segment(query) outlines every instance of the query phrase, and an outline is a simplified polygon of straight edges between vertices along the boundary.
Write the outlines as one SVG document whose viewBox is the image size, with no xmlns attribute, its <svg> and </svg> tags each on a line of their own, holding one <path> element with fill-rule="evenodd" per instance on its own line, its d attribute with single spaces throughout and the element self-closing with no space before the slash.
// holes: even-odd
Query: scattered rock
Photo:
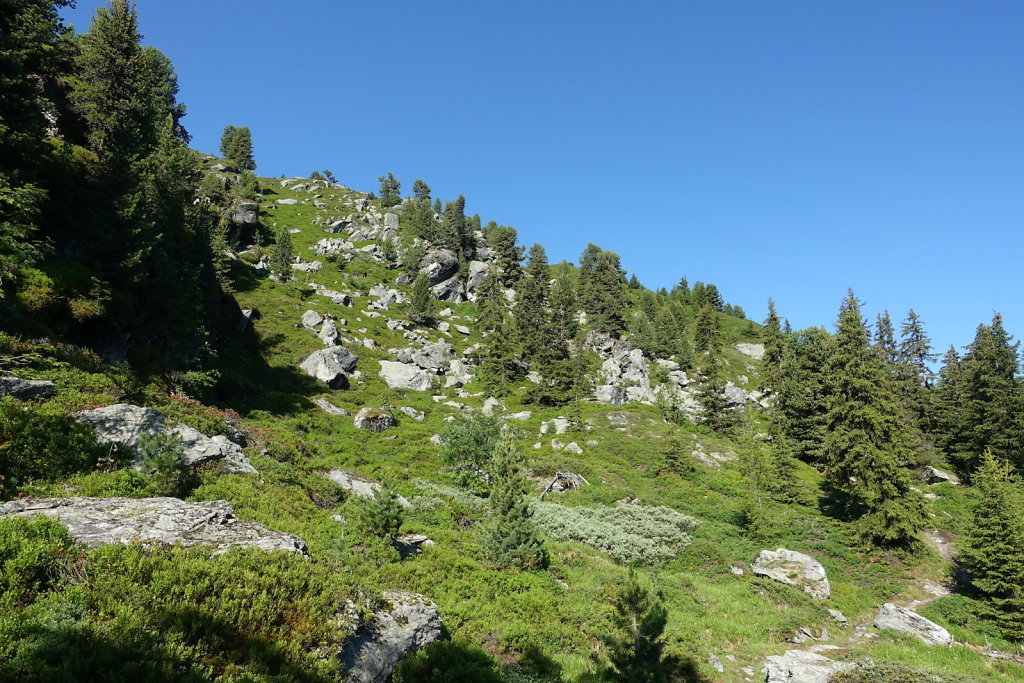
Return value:
<svg viewBox="0 0 1024 683">
<path fill-rule="evenodd" d="M 454 327 L 457 332 L 464 335 L 469 335 L 471 332 L 469 327 L 462 325 L 455 325 Z"/>
<path fill-rule="evenodd" d="M 397 425 L 395 418 L 390 414 L 364 407 L 358 412 L 354 418 L 354 425 L 358 428 L 377 433 L 384 431 Z"/>
<path fill-rule="evenodd" d="M 55 392 L 54 382 L 47 380 L 36 380 L 24 379 L 17 377 L 0 377 L 0 395 L 6 395 L 22 401 L 51 397 Z"/>
<path fill-rule="evenodd" d="M 371 622 L 363 625 L 358 634 L 347 641 L 339 654 L 345 666 L 345 683 L 385 683 L 394 672 L 397 662 L 410 653 L 441 638 L 443 634 L 442 622 L 436 605 L 425 597 L 414 593 L 385 591 L 383 596 L 388 606 L 374 612 Z"/>
<path fill-rule="evenodd" d="M 787 640 L 792 643 L 801 644 L 810 641 L 823 641 L 828 640 L 830 636 L 827 629 L 823 628 L 817 633 L 813 627 L 804 626 L 799 628 L 795 634 Z"/>
<path fill-rule="evenodd" d="M 375 498 L 377 491 L 381 490 L 380 484 L 370 481 L 348 472 L 341 470 L 331 470 L 325 474 L 330 479 L 339 485 L 341 488 L 358 497 L 369 499 Z M 398 501 L 403 507 L 410 508 L 413 507 L 408 500 L 401 496 L 397 496 Z"/>
<path fill-rule="evenodd" d="M 416 421 L 423 421 L 425 418 L 425 412 L 417 410 L 411 407 L 400 407 L 399 410 L 411 418 Z"/>
<path fill-rule="evenodd" d="M 234 547 L 253 547 L 268 551 L 281 550 L 307 555 L 306 545 L 302 539 L 292 534 L 270 531 L 260 524 L 236 519 L 231 505 L 226 500 L 191 503 L 175 498 L 44 498 L 11 501 L 0 506 L 0 517 L 13 516 L 31 518 L 41 515 L 56 519 L 68 527 L 69 533 L 76 541 L 92 547 L 115 543 L 129 544 L 134 541 L 156 541 L 169 544 L 180 543 L 185 546 L 207 545 L 216 547 L 216 555 Z"/>
<path fill-rule="evenodd" d="M 621 406 L 625 404 L 627 399 L 626 392 L 624 388 L 612 385 L 599 385 L 595 387 L 595 396 L 597 401 L 603 404 L 615 406 Z"/>
<path fill-rule="evenodd" d="M 323 264 L 321 261 L 313 261 L 311 262 L 300 262 L 291 264 L 292 269 L 303 272 L 316 273 L 322 270 Z"/>
<path fill-rule="evenodd" d="M 257 473 L 240 446 L 221 435 L 210 437 L 184 424 L 166 425 L 166 415 L 154 409 L 127 404 L 117 404 L 85 411 L 74 416 L 76 420 L 93 428 L 98 444 L 122 444 L 135 450 L 142 436 L 153 436 L 165 432 L 177 438 L 183 449 L 181 457 L 183 463 L 194 466 L 217 459 L 226 472 L 233 473 Z"/>
<path fill-rule="evenodd" d="M 506 409 L 500 401 L 493 397 L 489 397 L 484 403 L 482 409 L 483 414 L 489 416 L 493 416 L 496 409 L 503 411 Z"/>
<path fill-rule="evenodd" d="M 294 205 L 298 203 L 298 200 L 291 198 L 287 198 L 285 199 L 279 199 L 275 202 L 282 205 Z"/>
<path fill-rule="evenodd" d="M 826 599 L 830 597 L 830 586 L 824 569 L 818 561 L 808 555 L 778 547 L 777 551 L 762 550 L 752 564 L 752 572 L 758 576 L 763 576 L 782 583 L 802 588 L 807 593 L 815 598 Z"/>
<path fill-rule="evenodd" d="M 828 612 L 833 619 L 844 627 L 848 626 L 848 619 L 843 613 L 838 610 L 833 608 L 829 608 Z"/>
<path fill-rule="evenodd" d="M 350 414 L 348 411 L 333 404 L 326 398 L 317 398 L 314 402 L 319 408 L 330 415 L 339 416 L 349 416 Z"/>
<path fill-rule="evenodd" d="M 543 422 L 540 427 L 540 434 L 544 435 L 551 431 L 556 435 L 562 435 L 566 433 L 570 425 L 569 420 L 562 416 L 560 416 L 548 421 Z"/>
<path fill-rule="evenodd" d="M 549 483 L 540 497 L 542 499 L 549 493 L 562 493 L 590 484 L 582 475 L 571 472 L 557 472 L 552 481 Z"/>
<path fill-rule="evenodd" d="M 521 421 L 525 421 L 530 419 L 532 415 L 532 411 L 527 411 L 529 410 L 505 415 L 504 418 L 514 420 Z"/>
<path fill-rule="evenodd" d="M 836 662 L 816 653 L 798 650 L 789 650 L 780 656 L 776 655 L 767 657 L 763 669 L 766 673 L 766 683 L 828 683 L 834 675 L 841 672 L 855 670 L 856 664 L 849 662 Z"/>
<path fill-rule="evenodd" d="M 390 388 L 399 388 L 424 391 L 430 387 L 431 381 L 431 375 L 417 366 L 412 364 L 393 361 L 379 361 L 381 368 L 379 374 L 385 381 Z"/>
<path fill-rule="evenodd" d="M 300 364 L 300 368 L 308 375 L 323 382 L 332 389 L 343 388 L 347 385 L 346 373 L 354 370 L 359 357 L 344 347 L 335 346 L 317 351 L 311 354 Z"/>
<path fill-rule="evenodd" d="M 629 424 L 628 417 L 623 413 L 608 413 L 606 416 L 610 424 L 622 426 L 625 426 Z"/>
<path fill-rule="evenodd" d="M 331 347 L 337 345 L 339 337 L 339 333 L 336 325 L 333 320 L 328 319 L 324 321 L 319 332 L 318 336 L 326 347 Z"/>
<path fill-rule="evenodd" d="M 936 646 L 952 646 L 953 638 L 947 630 L 929 620 L 906 608 L 890 603 L 885 603 L 873 623 L 875 628 L 891 630 L 915 636 L 927 645 Z"/>
<path fill-rule="evenodd" d="M 724 673 L 724 666 L 720 659 L 712 653 L 708 653 L 707 663 L 714 669 L 720 673 Z"/>
<path fill-rule="evenodd" d="M 323 316 L 312 310 L 307 310 L 303 315 L 301 321 L 302 325 L 308 329 L 314 330 L 323 323 L 324 319 Z"/>
<path fill-rule="evenodd" d="M 740 343 L 735 345 L 736 350 L 745 355 L 755 360 L 760 360 L 763 358 L 765 351 L 764 344 L 758 343 L 754 344 L 750 343 Z"/>
</svg>

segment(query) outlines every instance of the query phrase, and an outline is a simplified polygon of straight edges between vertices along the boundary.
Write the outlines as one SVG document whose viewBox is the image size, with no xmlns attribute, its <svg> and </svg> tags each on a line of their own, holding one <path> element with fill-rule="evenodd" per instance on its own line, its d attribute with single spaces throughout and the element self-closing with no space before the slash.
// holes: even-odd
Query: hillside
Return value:
<svg viewBox="0 0 1024 683">
<path fill-rule="evenodd" d="M 612 250 L 582 240 L 578 262 L 550 264 L 542 244 L 521 245 L 516 229 L 467 213 L 464 195 L 444 202 L 419 178 L 408 193 L 390 172 L 376 188 L 349 189 L 328 170 L 301 177 L 258 177 L 249 127 L 226 126 L 219 157 L 192 150 L 171 61 L 141 41 L 134 4 L 113 0 L 80 36 L 60 24 L 57 2 L 18 0 L 18 13 L 0 15 L 0 401 L 0 681 L 686 681 L 860 683 L 1024 680 L 1024 457 L 1019 438 L 1024 412 L 1019 350 L 996 313 L 961 354 L 950 348 L 939 370 L 924 324 L 913 310 L 896 326 L 886 312 L 869 328 L 852 290 L 823 326 L 793 331 L 768 296 L 769 316 L 759 325 L 722 294 L 729 286 L 682 278 L 672 289 L 648 290 Z"/>
</svg>

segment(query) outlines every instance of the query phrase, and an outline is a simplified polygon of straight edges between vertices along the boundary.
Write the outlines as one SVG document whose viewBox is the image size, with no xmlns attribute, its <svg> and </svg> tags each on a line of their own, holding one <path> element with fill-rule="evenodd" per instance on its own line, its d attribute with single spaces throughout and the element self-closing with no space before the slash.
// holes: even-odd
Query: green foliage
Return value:
<svg viewBox="0 0 1024 683">
<path fill-rule="evenodd" d="M 482 650 L 474 645 L 449 641 L 438 641 L 411 654 L 399 662 L 395 676 L 395 683 L 501 683 L 506 680 L 500 676 L 493 660 Z"/>
<path fill-rule="evenodd" d="M 238 127 L 229 124 L 223 131 L 220 143 L 220 151 L 222 156 L 229 160 L 241 171 L 253 171 L 257 167 L 254 159 L 250 128 L 246 126 Z"/>
<path fill-rule="evenodd" d="M 350 518 L 355 528 L 366 536 L 391 538 L 396 535 L 402 524 L 405 512 L 397 496 L 391 489 L 382 488 L 371 498 L 354 497 L 349 501 Z"/>
<path fill-rule="evenodd" d="M 435 306 L 433 293 L 429 280 L 424 273 L 418 273 L 414 281 L 410 298 L 409 311 L 409 317 L 414 321 L 421 323 L 427 323 L 433 320 L 435 316 Z"/>
<path fill-rule="evenodd" d="M 828 365 L 829 395 L 826 433 L 823 450 L 828 467 L 830 483 L 848 497 L 848 504 L 859 517 L 858 524 L 861 534 L 866 540 L 884 547 L 910 547 L 916 542 L 916 533 L 924 523 L 923 499 L 912 489 L 907 467 L 912 459 L 912 444 L 895 395 L 892 376 L 886 372 L 881 356 L 870 347 L 867 328 L 861 317 L 859 303 L 851 291 L 841 306 L 834 349 Z"/>
<path fill-rule="evenodd" d="M 91 469 L 106 454 L 106 449 L 96 444 L 91 428 L 80 424 L 50 406 L 27 405 L 9 397 L 0 397 L 0 494 L 12 495 L 23 485 L 33 480 L 49 481 L 66 475 Z"/>
<path fill-rule="evenodd" d="M 482 413 L 473 412 L 462 416 L 447 425 L 440 433 L 442 459 L 449 468 L 451 475 L 458 485 L 479 491 L 486 490 L 485 484 L 491 473 L 495 445 L 500 433 L 498 418 L 486 416 Z"/>
<path fill-rule="evenodd" d="M 828 388 L 826 384 L 825 364 L 831 352 L 832 339 L 823 328 L 817 327 L 801 331 L 791 335 L 785 349 L 782 362 L 782 382 L 772 413 L 773 417 L 793 456 L 806 461 L 819 461 L 822 456 L 821 450 L 825 438 Z"/>
<path fill-rule="evenodd" d="M 580 542 L 608 553 L 616 562 L 626 565 L 657 565 L 669 562 L 690 543 L 690 534 L 696 526 L 696 520 L 667 507 L 626 504 L 601 508 L 567 507 L 552 503 L 538 502 L 533 505 L 536 522 L 551 539 Z"/>
<path fill-rule="evenodd" d="M 241 197 L 251 200 L 257 200 L 260 195 L 260 187 L 258 177 L 251 171 L 247 170 L 243 170 L 240 175 L 240 189 L 239 193 Z"/>
<path fill-rule="evenodd" d="M 580 278 L 578 289 L 580 296 L 580 304 L 588 314 L 588 324 L 595 330 L 616 335 L 625 329 L 625 286 L 626 282 L 619 255 L 602 249 L 590 243 L 579 260 Z"/>
<path fill-rule="evenodd" d="M 527 499 L 527 482 L 524 472 L 525 459 L 515 443 L 510 429 L 505 426 L 494 446 L 491 467 L 493 473 L 489 501 L 490 517 L 479 533 L 484 552 L 488 559 L 500 568 L 528 570 L 545 568 L 549 560 Z"/>
<path fill-rule="evenodd" d="M 854 671 L 838 673 L 830 679 L 831 683 L 913 683 L 926 681 L 930 683 L 974 683 L 975 679 L 951 672 L 944 672 L 928 667 L 920 667 L 897 662 L 885 661 L 869 661 L 861 663 Z"/>
<path fill-rule="evenodd" d="M 426 182 L 420 179 L 415 179 L 412 186 L 413 196 L 418 200 L 430 201 L 431 197 L 431 188 L 426 183 Z"/>
<path fill-rule="evenodd" d="M 668 619 L 668 611 L 665 605 L 665 596 L 660 592 L 650 590 L 641 584 L 635 573 L 631 569 L 625 584 L 619 591 L 614 602 L 614 611 L 611 617 L 611 629 L 603 638 L 611 668 L 609 679 L 625 683 L 667 683 L 671 681 L 701 681 L 696 667 L 693 663 L 665 653 L 666 641 L 663 635 Z"/>
<path fill-rule="evenodd" d="M 165 495 L 177 495 L 184 485 L 185 481 L 191 470 L 190 466 L 183 461 L 183 447 L 179 439 L 171 433 L 164 431 L 153 435 L 145 434 L 140 435 L 135 447 L 138 455 L 137 459 L 139 471 L 148 476 Z"/>
<path fill-rule="evenodd" d="M 1007 639 L 1024 642 L 1024 489 L 1021 480 L 1014 475 L 1009 464 L 999 459 L 990 451 L 986 451 L 974 477 L 972 516 L 961 550 L 961 562 L 971 575 L 973 586 L 981 595 L 984 615 L 996 623 Z"/>
<path fill-rule="evenodd" d="M 769 311 L 761 332 L 761 342 L 764 346 L 764 354 L 760 363 L 760 371 L 759 386 L 762 390 L 778 394 L 782 388 L 784 375 L 783 371 L 786 343 L 786 337 L 782 334 L 780 320 L 777 313 L 774 300 L 769 297 L 768 304 Z"/>
<path fill-rule="evenodd" d="M 278 235 L 275 246 L 270 258 L 270 269 L 282 281 L 287 281 L 291 275 L 291 265 L 294 259 L 294 254 L 292 244 L 291 235 L 287 229 L 282 229 Z"/>
<path fill-rule="evenodd" d="M 44 516 L 33 520 L 12 516 L 0 520 L 0 609 L 7 610 L 33 602 L 40 594 L 59 585 L 66 574 L 78 561 L 78 552 L 65 526 Z"/>
<path fill-rule="evenodd" d="M 390 171 L 386 175 L 378 176 L 379 186 L 379 197 L 384 208 L 389 208 L 398 204 L 401 202 L 400 189 L 400 183 Z"/>
</svg>

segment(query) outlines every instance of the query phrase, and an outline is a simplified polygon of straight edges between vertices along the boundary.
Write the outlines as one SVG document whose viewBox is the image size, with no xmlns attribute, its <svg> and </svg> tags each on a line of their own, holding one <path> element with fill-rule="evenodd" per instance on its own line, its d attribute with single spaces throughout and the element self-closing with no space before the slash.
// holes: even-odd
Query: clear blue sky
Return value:
<svg viewBox="0 0 1024 683">
<path fill-rule="evenodd" d="M 162 49 L 175 63 L 189 114 L 185 121 L 199 150 L 215 152 L 224 125 L 250 125 L 261 175 L 302 175 L 326 167 L 352 188 L 376 191 L 376 176 L 392 170 L 408 193 L 414 178 L 423 178 L 443 199 L 466 194 L 468 212 L 518 228 L 522 243 L 542 242 L 552 262 L 575 259 L 589 241 L 622 254 L 624 266 L 648 287 L 670 287 L 682 275 L 714 283 L 752 318 L 763 319 L 769 295 L 795 327 L 833 323 L 846 288 L 854 287 L 869 317 L 887 307 L 897 322 L 911 306 L 922 316 L 938 349 L 971 341 L 975 327 L 999 310 L 1016 336 L 1024 335 L 1024 299 L 1019 281 L 1024 213 L 1024 3 L 992 0 L 869 2 L 776 1 L 632 2 L 380 2 L 228 0 L 140 0 L 143 41 Z M 84 31 L 98 0 L 81 0 L 66 18 Z"/>
</svg>

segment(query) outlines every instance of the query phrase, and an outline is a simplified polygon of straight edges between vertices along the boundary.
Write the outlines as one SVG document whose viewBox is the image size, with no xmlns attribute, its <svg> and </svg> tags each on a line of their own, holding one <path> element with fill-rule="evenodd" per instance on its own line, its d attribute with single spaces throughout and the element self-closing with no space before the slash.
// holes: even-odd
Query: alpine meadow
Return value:
<svg viewBox="0 0 1024 683">
<path fill-rule="evenodd" d="M 796 330 L 768 278 L 757 301 L 732 299 L 730 281 L 708 282 L 699 250 L 681 249 L 672 287 L 644 287 L 644 263 L 625 263 L 620 243 L 594 244 L 586 224 L 563 226 L 578 245 L 576 261 L 563 260 L 466 194 L 437 195 L 429 166 L 406 178 L 382 155 L 371 186 L 349 187 L 346 158 L 323 158 L 311 174 L 267 176 L 254 100 L 224 99 L 219 148 L 196 149 L 172 59 L 142 38 L 149 3 L 109 0 L 81 30 L 64 21 L 71 0 L 0 0 L 0 681 L 371 683 L 560 682 L 976 683 L 1024 680 L 1024 384 L 1013 322 L 996 311 L 962 334 L 965 345 L 939 349 L 916 310 L 870 315 L 856 289 L 839 289 L 817 325 Z M 441 80 L 433 103 L 409 95 L 401 78 L 347 71 L 367 101 L 384 94 L 400 107 L 460 106 L 452 77 Z M 629 197 L 602 187 L 585 199 L 551 187 L 560 202 L 599 203 L 611 222 L 635 219 L 647 204 L 672 203 L 669 191 Z M 252 91 L 273 98 L 275 85 L 264 78 Z M 797 264 L 773 263 L 781 278 Z M 257 46 L 236 43 L 238 59 Z"/>
</svg>

